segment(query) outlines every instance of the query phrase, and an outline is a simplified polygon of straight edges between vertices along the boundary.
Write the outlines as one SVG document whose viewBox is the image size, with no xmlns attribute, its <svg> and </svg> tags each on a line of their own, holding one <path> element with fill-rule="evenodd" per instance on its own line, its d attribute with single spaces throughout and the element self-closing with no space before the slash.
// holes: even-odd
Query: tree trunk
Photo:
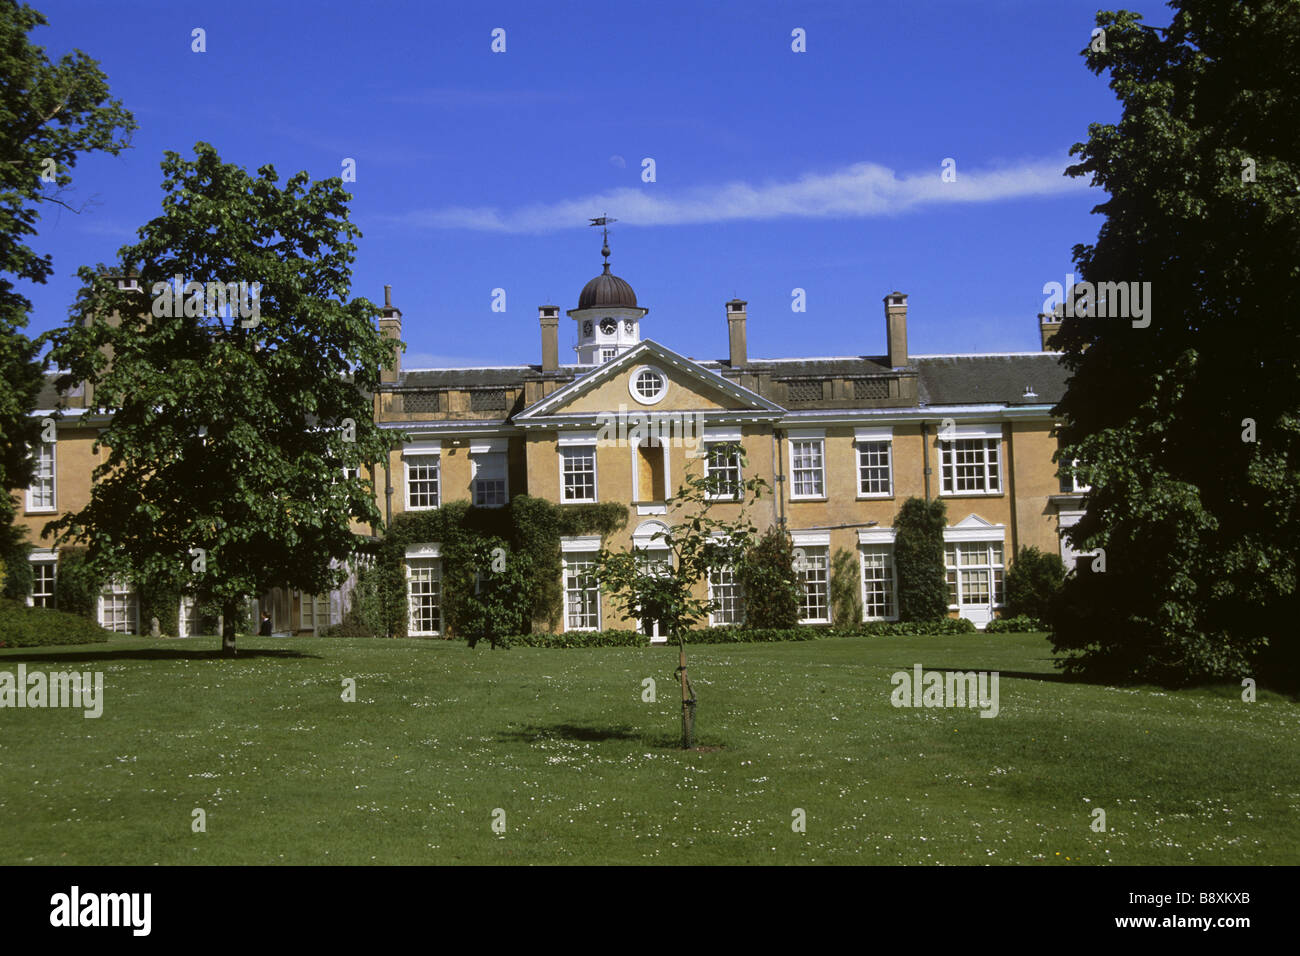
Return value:
<svg viewBox="0 0 1300 956">
<path fill-rule="evenodd" d="M 679 664 L 678 673 L 680 677 L 682 700 L 682 715 L 683 749 L 691 749 L 693 742 L 694 716 L 696 703 L 687 674 L 687 666 L 685 650 L 684 637 L 679 634 Z"/>
<path fill-rule="evenodd" d="M 236 657 L 236 622 L 239 608 L 237 603 L 228 603 L 223 608 L 223 613 L 221 617 L 222 645 L 222 657 Z"/>
</svg>

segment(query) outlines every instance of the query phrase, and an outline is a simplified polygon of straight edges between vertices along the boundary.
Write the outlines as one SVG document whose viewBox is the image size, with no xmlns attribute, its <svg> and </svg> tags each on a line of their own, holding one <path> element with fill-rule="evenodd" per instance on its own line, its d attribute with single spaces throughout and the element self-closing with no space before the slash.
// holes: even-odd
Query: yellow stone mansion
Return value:
<svg viewBox="0 0 1300 956">
<path fill-rule="evenodd" d="M 1069 567 L 1074 557 L 1060 536 L 1081 514 L 1083 489 L 1057 474 L 1051 409 L 1064 391 L 1066 374 L 1048 345 L 1055 326 L 1042 325 L 1043 352 L 910 356 L 907 296 L 896 291 L 884 297 L 884 353 L 868 357 L 749 358 L 746 301 L 725 302 L 730 354 L 723 360 L 692 360 L 640 333 L 647 312 L 628 283 L 610 272 L 607 246 L 603 271 L 585 285 L 567 319 L 576 335 L 575 362 L 560 363 L 560 307 L 539 307 L 541 352 L 538 364 L 464 369 L 386 368 L 373 404 L 378 423 L 409 436 L 372 474 L 380 511 L 388 517 L 459 500 L 490 508 L 525 493 L 558 503 L 619 502 L 630 507 L 628 527 L 607 544 L 654 547 L 654 534 L 669 516 L 670 498 L 686 471 L 706 469 L 741 478 L 741 464 L 710 447 L 738 441 L 745 451 L 744 477 L 764 477 L 772 492 L 749 510 L 757 525 L 784 527 L 804 556 L 802 618 L 805 623 L 831 623 L 830 560 L 841 549 L 855 556 L 863 620 L 896 619 L 892 520 L 909 496 L 944 499 L 951 524 L 945 532 L 950 611 L 982 627 L 1000 611 L 1005 567 L 1021 545 L 1060 551 Z M 15 495 L 35 549 L 33 603 L 52 604 L 58 557 L 41 533 L 46 521 L 89 500 L 98 412 L 82 388 L 61 396 L 48 383 L 37 416 L 62 408 L 55 440 L 38 446 L 36 481 Z M 599 536 L 562 538 L 563 629 L 627 627 L 590 573 Z M 406 550 L 410 635 L 442 634 L 440 542 L 429 540 Z M 350 596 L 344 591 L 316 596 L 276 590 L 260 599 L 279 633 L 315 632 L 342 619 Z M 119 631 L 145 632 L 129 583 L 106 587 L 99 606 L 101 624 Z M 745 599 L 727 573 L 699 585 L 716 604 L 710 624 L 739 623 Z M 403 318 L 387 288 L 379 323 L 382 334 L 401 339 Z M 664 424 L 663 440 L 637 422 Z M 182 607 L 181 633 L 193 626 Z"/>
</svg>

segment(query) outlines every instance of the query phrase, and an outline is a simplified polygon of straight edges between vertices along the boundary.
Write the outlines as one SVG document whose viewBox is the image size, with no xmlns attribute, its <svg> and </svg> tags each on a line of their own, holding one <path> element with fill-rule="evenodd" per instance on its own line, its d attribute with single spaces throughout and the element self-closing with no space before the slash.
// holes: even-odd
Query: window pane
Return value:
<svg viewBox="0 0 1300 956">
<path fill-rule="evenodd" d="M 441 587 L 440 558 L 413 558 L 407 560 L 409 625 L 408 630 L 411 635 L 437 635 L 441 629 Z"/>
<path fill-rule="evenodd" d="M 871 442 L 859 444 L 859 495 L 891 494 L 891 473 L 890 462 L 892 442 Z"/>
<path fill-rule="evenodd" d="M 408 488 L 409 508 L 430 508 L 437 507 L 439 503 L 439 455 L 411 456 L 406 459 Z"/>
<path fill-rule="evenodd" d="M 595 472 L 595 448 L 591 446 L 561 449 L 563 472 L 563 480 L 562 497 L 564 501 L 594 501 L 596 497 Z"/>
<path fill-rule="evenodd" d="M 892 547 L 887 545 L 865 547 L 862 556 L 864 595 L 864 617 L 868 619 L 891 618 L 895 616 L 894 601 L 894 579 L 892 553 Z"/>
<path fill-rule="evenodd" d="M 824 494 L 823 471 L 823 442 L 818 440 L 791 441 L 792 477 L 792 497 L 820 497 Z"/>
<path fill-rule="evenodd" d="M 474 475 L 474 504 L 478 506 L 499 506 L 507 503 L 506 455 L 502 453 L 472 455 L 472 467 Z"/>
<path fill-rule="evenodd" d="M 800 577 L 803 589 L 800 616 L 802 622 L 823 622 L 829 620 L 829 583 L 827 549 L 823 547 L 804 547 L 804 569 Z"/>
<path fill-rule="evenodd" d="M 580 557 L 574 558 L 565 557 L 565 582 L 566 630 L 593 630 L 599 628 L 599 591 L 594 574 L 594 560 Z"/>
</svg>

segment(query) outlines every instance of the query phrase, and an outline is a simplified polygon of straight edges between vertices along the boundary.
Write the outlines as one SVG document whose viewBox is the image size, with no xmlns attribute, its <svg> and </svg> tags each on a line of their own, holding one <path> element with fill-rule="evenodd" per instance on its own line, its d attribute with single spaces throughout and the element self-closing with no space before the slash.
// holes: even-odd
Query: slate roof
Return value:
<svg viewBox="0 0 1300 956">
<path fill-rule="evenodd" d="M 918 372 L 918 389 L 921 402 L 932 405 L 988 404 L 1056 404 L 1064 394 L 1068 373 L 1059 363 L 1058 353 L 1043 352 L 1021 354 L 915 357 L 911 360 Z M 1025 399 L 1025 386 L 1031 386 L 1038 398 Z"/>
<path fill-rule="evenodd" d="M 510 366 L 506 367 L 474 368 L 418 369 L 402 372 L 396 385 L 397 389 L 421 389 L 522 386 L 526 379 L 535 377 L 540 371 L 540 366 Z"/>
</svg>

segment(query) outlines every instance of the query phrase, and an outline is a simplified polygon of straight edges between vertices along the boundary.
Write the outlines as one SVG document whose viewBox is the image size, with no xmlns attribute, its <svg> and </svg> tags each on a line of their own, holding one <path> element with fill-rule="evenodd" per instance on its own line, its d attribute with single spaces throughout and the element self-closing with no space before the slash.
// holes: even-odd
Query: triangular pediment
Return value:
<svg viewBox="0 0 1300 956">
<path fill-rule="evenodd" d="M 984 519 L 973 513 L 970 513 L 962 521 L 951 527 L 965 529 L 993 529 L 1003 527 L 1000 525 L 996 525 Z"/>
<path fill-rule="evenodd" d="M 662 413 L 686 412 L 723 415 L 730 413 L 763 413 L 779 415 L 785 411 L 782 407 L 651 340 L 643 340 L 631 349 L 593 369 L 515 416 L 515 422 L 525 424 L 557 417 L 600 415 L 618 411 Z M 666 383 L 662 396 L 650 402 L 639 401 L 634 392 L 637 378 L 645 368 L 658 372 Z"/>
</svg>

